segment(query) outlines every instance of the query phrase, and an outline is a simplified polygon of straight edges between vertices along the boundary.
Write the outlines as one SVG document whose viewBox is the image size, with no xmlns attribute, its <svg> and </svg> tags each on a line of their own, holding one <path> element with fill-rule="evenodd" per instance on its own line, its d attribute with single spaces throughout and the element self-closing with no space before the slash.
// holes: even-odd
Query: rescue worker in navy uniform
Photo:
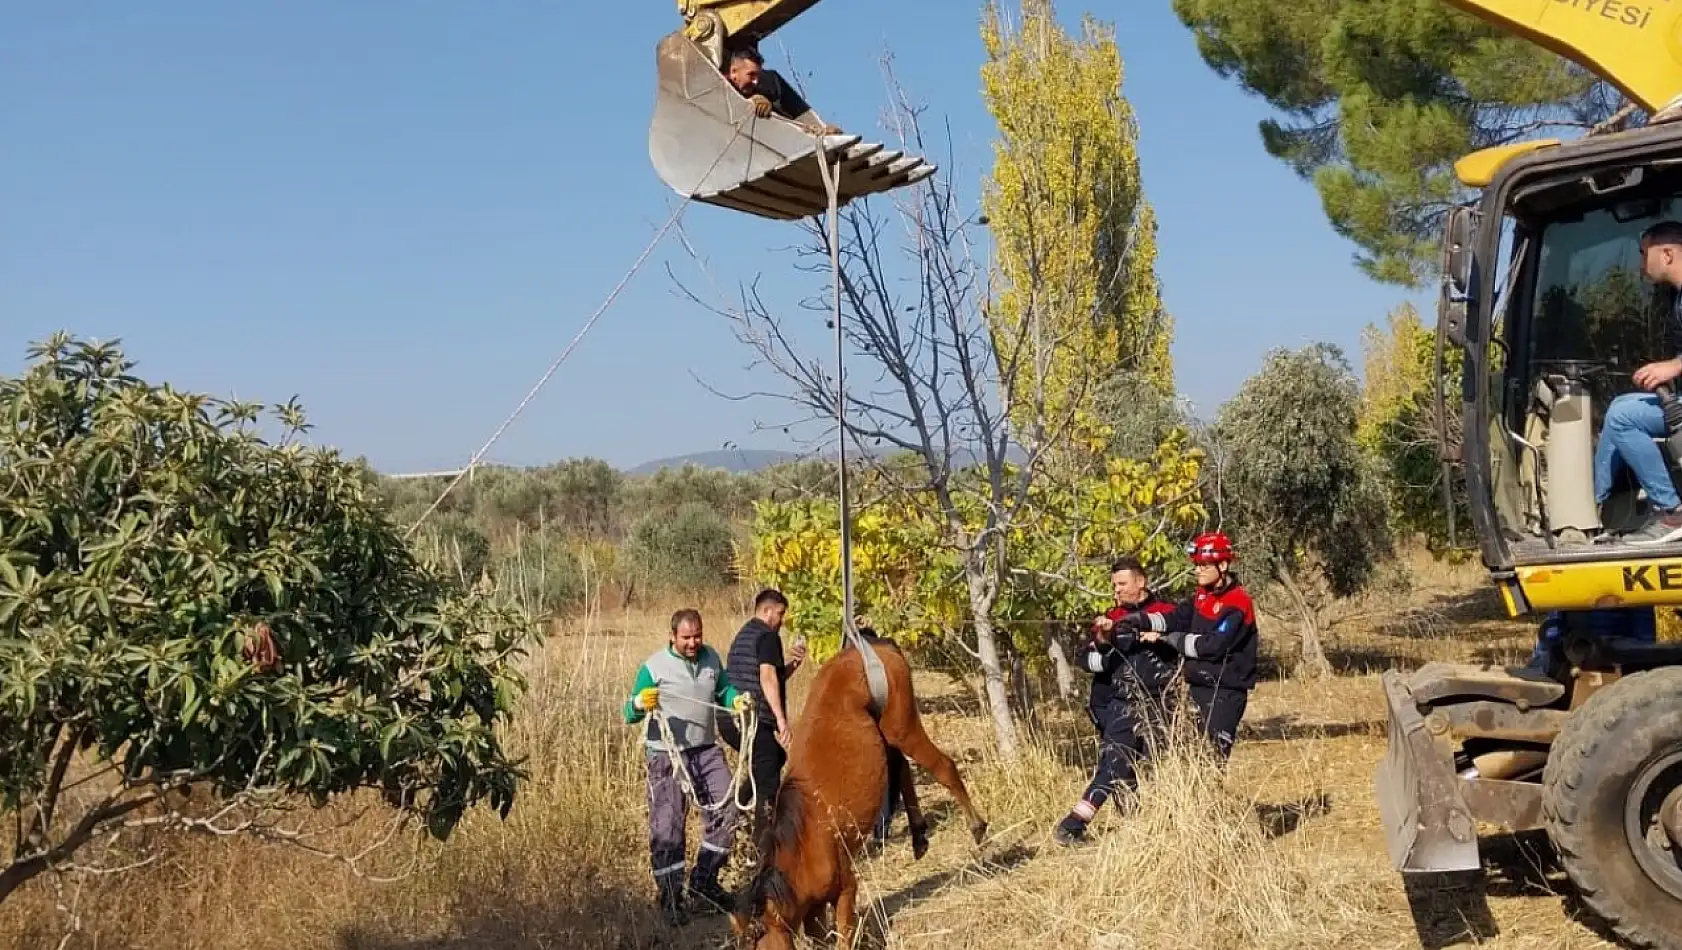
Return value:
<svg viewBox="0 0 1682 950">
<path fill-rule="evenodd" d="M 1136 558 L 1124 558 L 1113 563 L 1110 573 L 1115 606 L 1093 621 L 1090 638 L 1077 658 L 1080 668 L 1092 675 L 1087 711 L 1100 736 L 1099 765 L 1082 797 L 1055 829 L 1054 839 L 1064 845 L 1084 840 L 1087 827 L 1103 804 L 1118 791 L 1137 788 L 1137 765 L 1144 760 L 1164 721 L 1169 702 L 1166 692 L 1178 674 L 1178 657 L 1165 642 L 1143 643 L 1138 634 L 1143 627 L 1123 622 L 1149 614 L 1167 615 L 1175 606 L 1152 592 L 1144 568 Z"/>
<path fill-rule="evenodd" d="M 1199 534 L 1188 548 L 1198 589 L 1192 598 L 1178 605 L 1172 613 L 1129 617 L 1122 622 L 1131 625 L 1145 622 L 1140 641 L 1166 643 L 1184 658 L 1181 668 L 1200 729 L 1211 740 L 1222 762 L 1229 757 L 1256 678 L 1258 634 L 1251 597 L 1230 569 L 1236 555 L 1230 540 L 1223 531 Z"/>
</svg>

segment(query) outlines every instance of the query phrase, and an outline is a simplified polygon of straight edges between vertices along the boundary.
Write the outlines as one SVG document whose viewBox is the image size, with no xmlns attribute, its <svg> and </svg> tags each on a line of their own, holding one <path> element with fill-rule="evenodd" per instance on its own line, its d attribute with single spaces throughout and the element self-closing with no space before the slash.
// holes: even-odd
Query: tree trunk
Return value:
<svg viewBox="0 0 1682 950">
<path fill-rule="evenodd" d="M 1018 756 L 1018 741 L 1016 725 L 1011 710 L 1001 657 L 990 617 L 976 616 L 975 621 L 978 651 L 983 674 L 987 698 L 999 751 L 1003 758 L 1013 762 Z"/>
<path fill-rule="evenodd" d="M 1074 695 L 1075 689 L 1073 676 L 1064 644 L 1053 628 L 1047 632 L 1047 653 L 1052 665 L 1058 692 L 1060 699 L 1067 703 Z"/>
<path fill-rule="evenodd" d="M 1299 634 L 1301 651 L 1295 671 L 1296 675 L 1315 679 L 1329 677 L 1333 671 L 1323 648 L 1322 627 L 1318 612 L 1309 601 L 1299 582 L 1290 571 L 1281 569 L 1278 573 L 1278 579 L 1295 606 L 1299 616 Z"/>
<path fill-rule="evenodd" d="M 1030 676 L 1026 659 L 1008 638 L 1005 642 L 1005 653 L 1010 695 L 1013 702 L 1013 712 L 1019 716 L 1021 724 L 1031 737 L 1039 731 L 1033 684 Z"/>
<path fill-rule="evenodd" d="M 995 586 L 990 582 L 981 552 L 972 552 L 965 560 L 965 578 L 970 600 L 972 617 L 976 636 L 977 652 L 984 680 L 987 705 L 992 721 L 999 753 L 1006 761 L 1015 761 L 1019 756 L 1019 741 L 1015 720 L 1012 714 L 998 634 L 993 624 L 991 613 L 995 596 Z"/>
</svg>

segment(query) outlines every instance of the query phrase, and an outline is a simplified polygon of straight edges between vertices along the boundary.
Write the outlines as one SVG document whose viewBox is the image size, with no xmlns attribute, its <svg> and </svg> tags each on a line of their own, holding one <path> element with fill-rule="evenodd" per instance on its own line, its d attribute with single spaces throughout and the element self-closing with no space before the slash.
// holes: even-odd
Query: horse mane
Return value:
<svg viewBox="0 0 1682 950">
<path fill-rule="evenodd" d="M 756 843 L 760 866 L 743 898 L 744 910 L 756 916 L 762 913 L 768 901 L 786 905 L 792 903 L 793 893 L 786 875 L 777 865 L 776 858 L 781 851 L 797 846 L 803 821 L 805 808 L 803 783 L 797 778 L 787 778 L 781 784 L 769 819 L 760 830 Z"/>
</svg>

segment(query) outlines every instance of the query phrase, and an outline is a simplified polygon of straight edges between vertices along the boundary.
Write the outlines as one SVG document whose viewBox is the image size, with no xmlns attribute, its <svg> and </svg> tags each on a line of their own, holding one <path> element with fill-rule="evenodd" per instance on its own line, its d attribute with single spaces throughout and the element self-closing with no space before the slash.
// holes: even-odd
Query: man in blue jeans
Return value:
<svg viewBox="0 0 1682 950">
<path fill-rule="evenodd" d="M 1653 440 L 1668 435 L 1660 403 L 1653 390 L 1682 376 L 1682 356 L 1641 365 L 1632 376 L 1634 383 L 1647 392 L 1623 394 L 1614 399 L 1606 411 L 1594 462 L 1594 487 L 1597 503 L 1603 505 L 1610 494 L 1617 460 L 1628 466 L 1641 485 L 1655 514 L 1647 523 L 1619 539 L 1630 544 L 1660 544 L 1682 539 L 1682 501 L 1673 485 L 1661 450 Z M 1641 269 L 1648 281 L 1682 289 L 1682 222 L 1664 220 L 1643 232 L 1640 242 Z M 1682 294 L 1677 294 L 1665 335 L 1671 352 L 1682 354 Z"/>
</svg>

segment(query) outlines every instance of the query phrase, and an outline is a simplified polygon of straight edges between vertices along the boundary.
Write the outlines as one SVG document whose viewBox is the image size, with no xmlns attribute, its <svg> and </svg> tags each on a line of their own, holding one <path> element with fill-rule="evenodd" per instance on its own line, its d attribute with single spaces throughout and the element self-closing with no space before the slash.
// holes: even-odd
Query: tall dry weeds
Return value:
<svg viewBox="0 0 1682 950">
<path fill-rule="evenodd" d="M 1198 742 L 1182 739 L 1150 768 L 1131 813 L 1121 818 L 1107 805 L 1093 826 L 1093 847 L 1066 851 L 1051 843 L 1049 831 L 1078 797 L 1097 758 L 1094 732 L 1075 710 L 1046 710 L 1043 729 L 1014 764 L 992 755 L 988 722 L 939 694 L 951 684 L 927 674 L 917 681 L 932 738 L 955 758 L 994 832 L 984 848 L 972 846 L 944 791 L 919 773 L 922 804 L 936 822 L 931 853 L 912 863 L 901 817 L 885 854 L 860 862 L 866 923 L 885 950 L 957 950 L 974 945 L 1142 950 L 1417 946 L 1370 802 L 1370 775 L 1384 738 L 1366 729 L 1312 732 L 1373 717 L 1373 682 L 1341 679 L 1323 685 L 1264 683 L 1246 718 L 1253 726 L 1272 720 L 1308 727 L 1304 734 L 1242 737 L 1232 765 L 1217 769 Z M 532 773 L 507 821 L 474 814 L 416 875 L 389 886 L 362 881 L 336 865 L 278 846 L 241 841 L 170 838 L 155 864 L 133 874 L 88 880 L 76 905 L 83 926 L 67 947 L 146 950 L 293 950 L 469 950 L 559 948 L 638 949 L 720 947 L 725 927 L 716 917 L 672 933 L 652 910 L 641 731 L 622 725 L 618 709 L 640 659 L 661 645 L 673 603 L 654 611 L 597 610 L 561 625 L 529 662 L 530 686 L 507 737 Z M 0 912 L 0 947 L 55 947 L 67 919 L 45 879 Z M 1500 947 L 1591 946 L 1557 910 L 1557 897 L 1521 898 L 1503 920 L 1522 924 L 1494 942 Z M 723 650 L 748 610 L 741 596 L 702 605 L 708 642 Z M 1319 814 L 1312 793 L 1333 788 L 1332 812 Z M 798 707 L 806 674 L 793 683 Z"/>
<path fill-rule="evenodd" d="M 1340 945 L 1359 930 L 1367 905 L 1315 848 L 1289 838 L 1284 827 L 1314 811 L 1313 803 L 1298 806 L 1296 817 L 1233 781 L 1187 715 L 1180 714 L 1144 773 L 1137 794 L 1118 796 L 1126 811 L 1107 804 L 1091 828 L 1091 843 L 1067 851 L 1049 840 L 1049 830 L 1078 798 L 1081 786 L 1065 763 L 1066 753 L 1039 739 L 1015 767 L 988 757 L 968 770 L 978 800 L 1004 818 L 992 844 L 976 857 L 936 851 L 952 881 L 924 908 L 905 908 L 879 874 L 866 874 L 866 888 L 888 898 L 868 911 L 886 948 L 960 947 L 972 940 L 1028 941 L 1025 946 L 1089 947 L 1106 950 L 1169 950 L 1216 947 L 1291 948 Z M 893 927 L 883 928 L 883 903 L 896 912 Z M 1300 769 L 1298 763 L 1280 763 L 1285 772 Z"/>
</svg>

